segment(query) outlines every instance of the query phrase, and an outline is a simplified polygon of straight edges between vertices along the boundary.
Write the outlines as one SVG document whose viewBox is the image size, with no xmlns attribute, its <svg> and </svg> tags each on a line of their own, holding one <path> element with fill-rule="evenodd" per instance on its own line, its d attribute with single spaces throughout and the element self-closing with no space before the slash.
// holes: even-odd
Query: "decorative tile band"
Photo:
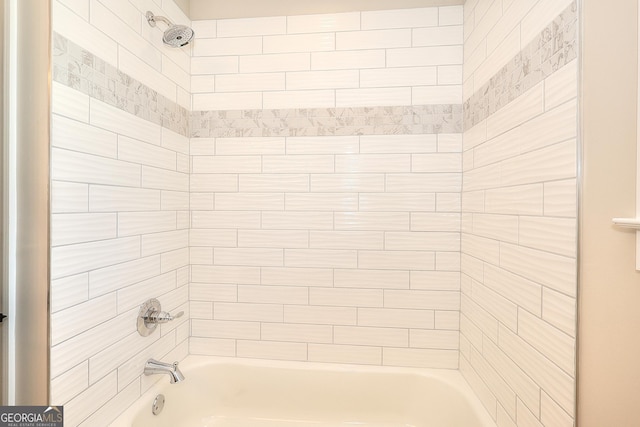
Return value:
<svg viewBox="0 0 640 427">
<path fill-rule="evenodd" d="M 577 57 L 577 5 L 574 1 L 530 43 L 464 103 L 464 130 L 468 130 L 499 110 L 537 84 L 573 60 Z"/>
<path fill-rule="evenodd" d="M 262 110 L 194 111 L 191 116 L 191 137 L 235 137 L 278 136 L 330 136 L 404 134 L 462 133 L 462 104 L 446 104 L 440 105 L 362 107 L 346 108 L 331 108 Z"/>
<path fill-rule="evenodd" d="M 184 136 L 189 136 L 189 110 L 170 100 L 149 87 L 124 73 L 88 51 L 75 44 L 61 35 L 53 33 L 53 80 L 57 82 L 78 90 L 85 94 L 143 119 L 162 126 Z"/>
</svg>

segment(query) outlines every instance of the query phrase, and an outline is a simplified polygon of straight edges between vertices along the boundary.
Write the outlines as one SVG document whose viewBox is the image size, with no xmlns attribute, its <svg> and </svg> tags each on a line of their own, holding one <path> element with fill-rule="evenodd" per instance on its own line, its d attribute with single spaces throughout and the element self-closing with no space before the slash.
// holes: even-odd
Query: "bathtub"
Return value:
<svg viewBox="0 0 640 427">
<path fill-rule="evenodd" d="M 164 376 L 110 426 L 119 427 L 291 427 L 297 426 L 320 427 L 356 426 L 371 427 L 496 427 L 458 371 L 383 367 L 373 367 L 296 362 L 284 362 L 198 356 L 189 356 L 179 365 L 187 380 L 177 384 L 169 384 L 169 376 Z M 152 402 L 157 394 L 165 394 L 164 410 L 158 415 L 152 415 Z"/>
</svg>

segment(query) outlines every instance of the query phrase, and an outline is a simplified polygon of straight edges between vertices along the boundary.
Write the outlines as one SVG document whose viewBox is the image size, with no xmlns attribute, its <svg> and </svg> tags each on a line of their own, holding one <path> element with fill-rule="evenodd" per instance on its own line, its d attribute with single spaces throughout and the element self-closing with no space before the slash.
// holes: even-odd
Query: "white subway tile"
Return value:
<svg viewBox="0 0 640 427">
<path fill-rule="evenodd" d="M 442 330 L 449 330 L 460 331 L 460 311 L 435 311 L 435 329 Z"/>
<path fill-rule="evenodd" d="M 375 269 L 408 270 L 431 270 L 435 269 L 435 254 L 432 252 L 416 251 L 360 251 L 358 258 L 358 268 Z"/>
<path fill-rule="evenodd" d="M 360 12 L 347 12 L 345 13 L 287 16 L 287 30 L 288 34 L 301 33 L 336 32 L 339 31 L 360 30 Z"/>
<path fill-rule="evenodd" d="M 51 312 L 54 313 L 58 311 L 72 306 L 88 300 L 89 296 L 88 274 L 85 273 L 51 281 Z"/>
<path fill-rule="evenodd" d="M 542 308 L 542 286 L 524 277 L 518 276 L 498 267 L 486 264 L 484 267 L 484 279 L 483 284 L 505 298 L 524 308 L 530 312 L 539 316 Z"/>
<path fill-rule="evenodd" d="M 302 343 L 281 342 L 269 341 L 249 341 L 239 340 L 237 343 L 237 353 L 238 357 L 278 360 L 292 360 L 305 361 L 307 358 L 307 345 Z"/>
<path fill-rule="evenodd" d="M 189 354 L 216 356 L 231 357 L 236 356 L 236 339 L 227 339 L 205 338 L 191 336 L 189 340 Z"/>
<path fill-rule="evenodd" d="M 547 111 L 572 99 L 577 97 L 578 85 L 577 81 L 578 77 L 578 61 L 574 59 L 571 63 L 567 64 L 555 72 L 545 79 L 545 108 Z"/>
<path fill-rule="evenodd" d="M 412 104 L 415 105 L 444 104 L 462 104 L 462 87 L 459 85 L 449 85 L 447 86 L 430 86 L 412 87 Z"/>
<path fill-rule="evenodd" d="M 574 99 L 553 109 L 549 109 L 542 115 L 522 125 L 521 130 L 520 146 L 522 152 L 526 152 L 544 147 L 567 140 L 576 138 L 578 133 L 577 126 L 577 114 L 578 110 L 577 101 Z"/>
<path fill-rule="evenodd" d="M 304 230 L 308 229 L 323 230 L 329 230 L 333 229 L 333 212 L 262 212 L 262 228 L 267 229 L 299 229 Z"/>
<path fill-rule="evenodd" d="M 140 164 L 171 170 L 176 170 L 177 164 L 177 157 L 175 152 L 158 146 L 122 136 L 118 136 L 118 159 Z"/>
<path fill-rule="evenodd" d="M 260 323 L 254 322 L 228 321 L 214 320 L 192 319 L 192 337 L 199 337 L 225 339 L 229 338 L 234 339 L 258 339 L 260 335 Z"/>
<path fill-rule="evenodd" d="M 263 36 L 263 53 L 267 54 L 272 53 L 306 52 L 325 51 L 334 51 L 336 44 L 336 37 L 335 33 L 326 32 L 324 33 L 318 33 L 295 35 L 287 35 Z"/>
<path fill-rule="evenodd" d="M 282 249 L 262 248 L 214 248 L 214 263 L 217 265 L 244 266 L 282 266 L 284 257 Z"/>
<path fill-rule="evenodd" d="M 409 342 L 408 331 L 404 329 L 387 328 L 340 326 L 334 327 L 334 343 L 339 344 L 373 346 L 388 346 L 407 347 Z"/>
<path fill-rule="evenodd" d="M 430 231 L 453 232 L 460 231 L 460 224 L 461 218 L 459 213 L 412 213 L 410 218 L 411 224 L 410 226 L 412 231 Z"/>
<path fill-rule="evenodd" d="M 435 211 L 435 195 L 431 193 L 361 193 L 359 200 L 359 211 L 373 211 L 382 212 L 389 211 L 391 206 L 394 211 L 422 211 L 431 212 Z"/>
<path fill-rule="evenodd" d="M 51 380 L 50 388 L 51 398 L 52 402 L 56 404 L 63 404 L 67 402 L 89 387 L 89 371 L 88 362 L 86 361 L 59 376 Z"/>
<path fill-rule="evenodd" d="M 303 305 L 308 303 L 309 299 L 309 292 L 307 287 L 277 286 L 251 285 L 240 285 L 238 288 L 238 302 L 251 303 L 284 304 L 292 304 Z"/>
<path fill-rule="evenodd" d="M 383 249 L 383 232 L 359 231 L 311 231 L 309 234 L 309 248 L 326 249 Z"/>
<path fill-rule="evenodd" d="M 335 218 L 335 230 L 381 230 L 385 231 L 394 230 L 409 230 L 409 213 L 403 212 L 336 212 L 334 216 Z M 381 206 L 381 210 L 388 210 L 391 205 L 387 205 L 386 209 Z M 380 201 L 382 205 L 384 201 Z"/>
<path fill-rule="evenodd" d="M 247 173 L 257 173 L 261 172 L 262 164 L 262 158 L 259 156 L 192 156 L 192 172 L 195 174 L 224 174 Z"/>
<path fill-rule="evenodd" d="M 263 104 L 263 108 L 268 109 L 319 108 L 326 108 L 336 106 L 336 96 L 333 90 L 304 90 L 294 91 L 286 90 L 288 91 L 265 92 L 263 95 L 264 99 Z"/>
<path fill-rule="evenodd" d="M 118 214 L 118 221 L 117 223 L 119 236 L 139 235 L 144 234 L 175 230 L 177 225 L 175 212 L 127 212 Z"/>
<path fill-rule="evenodd" d="M 78 425 L 86 418 L 103 406 L 108 400 L 115 396 L 118 390 L 117 383 L 117 372 L 113 371 L 99 381 L 90 386 L 89 388 L 71 400 L 64 404 L 66 410 L 64 422 L 73 425 Z"/>
<path fill-rule="evenodd" d="M 266 285 L 307 286 L 333 286 L 333 270 L 329 269 L 308 268 L 270 267 L 261 267 L 261 284 Z"/>
<path fill-rule="evenodd" d="M 385 290 L 384 295 L 384 308 L 390 308 L 413 309 L 442 310 L 458 310 L 460 307 L 460 293 L 456 291 L 433 291 L 411 290 Z"/>
<path fill-rule="evenodd" d="M 203 195 L 200 197 L 210 196 L 210 209 L 213 209 L 213 193 L 218 192 L 238 192 L 238 174 L 234 173 L 229 173 L 225 174 L 221 173 L 192 173 L 190 176 L 190 192 L 211 192 Z M 215 164 L 221 164 L 223 168 L 229 167 L 222 162 L 220 162 L 219 159 L 215 159 Z M 192 204 L 190 209 L 198 210 L 197 206 Z M 206 165 L 206 169 L 215 169 L 210 167 L 213 165 Z M 249 159 L 249 156 L 243 156 L 242 159 Z M 195 194 L 191 193 L 192 201 Z M 247 165 L 242 166 L 247 168 Z"/>
<path fill-rule="evenodd" d="M 436 271 L 410 271 L 410 283 L 411 289 L 422 290 L 450 290 L 454 291 L 460 289 L 460 272 Z"/>
<path fill-rule="evenodd" d="M 311 191 L 317 192 L 384 192 L 384 174 L 312 174 L 310 178 Z"/>
<path fill-rule="evenodd" d="M 246 138 L 215 138 L 215 155 L 262 155 L 285 154 L 285 138 L 273 137 L 250 137 Z"/>
<path fill-rule="evenodd" d="M 195 20 L 190 23 L 196 35 L 196 40 L 200 38 L 215 38 L 217 35 L 217 20 Z"/>
<path fill-rule="evenodd" d="M 413 154 L 411 157 L 411 172 L 418 172 L 431 173 L 442 172 L 461 172 L 461 153 L 439 153 L 437 154 Z"/>
<path fill-rule="evenodd" d="M 369 29 L 390 28 L 425 27 L 438 25 L 438 8 L 432 7 L 427 8 L 403 9 L 361 12 L 361 24 L 363 30 Z"/>
<path fill-rule="evenodd" d="M 354 250 L 339 250 L 317 249 L 285 249 L 285 266 L 290 267 L 332 268 L 354 268 L 357 264 L 357 252 Z"/>
<path fill-rule="evenodd" d="M 238 247 L 269 248 L 309 248 L 309 233 L 305 230 L 238 230 Z"/>
<path fill-rule="evenodd" d="M 189 174 L 178 172 L 146 166 L 142 166 L 142 187 L 153 189 L 180 191 L 185 192 L 189 190 Z"/>
<path fill-rule="evenodd" d="M 207 307 L 207 317 L 194 316 L 193 311 L 190 316 L 193 318 L 204 318 L 213 319 L 213 302 L 238 302 L 238 285 L 226 285 L 207 283 L 191 283 L 189 286 L 189 297 L 192 301 L 206 301 Z M 205 304 L 204 302 L 200 304 Z"/>
<path fill-rule="evenodd" d="M 255 92 L 240 92 L 236 93 L 209 93 L 193 94 L 193 111 L 204 110 L 229 110 L 252 109 L 262 109 L 262 94 Z"/>
<path fill-rule="evenodd" d="M 59 1 L 55 1 L 51 3 L 52 13 L 52 26 L 54 31 L 84 48 L 111 64 L 117 64 L 118 45 L 116 41 L 90 23 L 87 15 L 83 18 L 77 14 L 81 11 L 76 9 L 74 4 L 73 9 L 69 8 Z M 88 5 L 83 10 L 88 15 Z"/>
<path fill-rule="evenodd" d="M 401 366 L 423 368 L 458 369 L 458 350 L 424 349 L 387 348 L 383 348 L 383 364 L 386 366 Z"/>
<path fill-rule="evenodd" d="M 239 71 L 243 73 L 281 72 L 286 71 L 303 71 L 311 69 L 311 53 L 282 53 L 280 54 L 248 55 L 239 57 Z"/>
<path fill-rule="evenodd" d="M 442 85 L 463 85 L 463 67 L 460 65 L 447 65 L 445 66 L 437 66 L 437 84 Z M 462 99 L 466 99 L 468 98 L 463 96 Z"/>
<path fill-rule="evenodd" d="M 109 293 L 133 284 L 159 275 L 161 272 L 161 266 L 160 257 L 156 256 L 152 256 L 101 268 L 89 272 L 89 296 L 92 298 Z"/>
<path fill-rule="evenodd" d="M 315 212 L 324 211 L 353 211 L 357 210 L 358 204 L 358 195 L 355 193 L 290 193 L 285 195 L 285 209 L 289 211 L 311 211 Z"/>
<path fill-rule="evenodd" d="M 412 42 L 412 35 L 410 29 L 392 29 L 390 30 L 356 31 L 348 32 L 340 32 L 336 34 L 336 50 L 355 50 L 372 49 L 391 48 L 410 47 Z"/>
<path fill-rule="evenodd" d="M 214 75 L 192 75 L 190 85 L 192 93 L 206 93 L 215 91 L 215 79 Z"/>
<path fill-rule="evenodd" d="M 335 158 L 335 164 L 336 172 L 341 173 L 378 173 L 401 172 L 408 172 L 410 169 L 410 156 L 405 154 L 356 154 L 352 155 L 337 155 Z"/>
<path fill-rule="evenodd" d="M 379 270 L 355 269 L 336 269 L 334 272 L 335 287 L 346 288 L 361 288 L 384 289 L 409 289 L 409 271 Z"/>
<path fill-rule="evenodd" d="M 158 190 L 92 185 L 89 188 L 89 211 L 94 212 L 140 211 L 149 210 L 159 210 L 161 206 L 161 192 Z"/>
<path fill-rule="evenodd" d="M 360 153 L 388 153 L 392 154 L 409 153 L 431 153 L 437 151 L 437 137 L 434 135 L 364 135 L 360 137 Z"/>
<path fill-rule="evenodd" d="M 462 173 L 414 173 L 410 174 L 394 173 L 388 173 L 386 176 L 386 192 L 402 193 L 423 192 L 431 193 L 432 192 L 456 192 L 460 191 L 462 183 Z"/>
<path fill-rule="evenodd" d="M 238 211 L 258 211 L 283 210 L 285 206 L 285 199 L 284 194 L 280 193 L 217 193 L 215 196 L 215 205 L 217 210 Z"/>
<path fill-rule="evenodd" d="M 333 327 L 326 325 L 308 325 L 298 324 L 276 323 L 263 323 L 261 326 L 261 338 L 266 341 L 283 341 L 317 343 L 331 343 L 333 340 Z"/>
<path fill-rule="evenodd" d="M 74 120 L 55 114 L 52 116 L 51 145 L 55 147 L 101 156 L 113 158 L 117 158 L 117 138 L 116 134 L 93 127 L 79 121 Z"/>
<path fill-rule="evenodd" d="M 382 68 L 386 67 L 385 54 L 385 50 L 358 50 L 356 51 L 317 52 L 311 53 L 311 70 L 345 70 L 354 69 L 377 68 Z"/>
<path fill-rule="evenodd" d="M 460 237 L 459 233 L 438 232 L 385 232 L 384 245 L 386 250 L 413 250 L 436 251 L 460 251 Z"/>
<path fill-rule="evenodd" d="M 386 59 L 387 59 L 386 66 L 391 67 L 422 66 L 459 65 L 463 64 L 463 53 L 462 46 L 455 45 L 451 46 L 444 46 L 422 47 L 406 48 L 388 49 Z"/>
<path fill-rule="evenodd" d="M 490 139 L 517 126 L 534 117 L 540 114 L 544 111 L 544 84 L 541 82 L 494 114 L 487 119 L 487 137 Z"/>
<path fill-rule="evenodd" d="M 161 127 L 158 125 L 137 117 L 129 113 L 92 98 L 90 100 L 90 121 L 92 125 L 136 139 L 158 145 L 161 140 Z"/>
<path fill-rule="evenodd" d="M 200 57 L 225 56 L 238 55 L 238 56 L 262 53 L 262 37 L 234 37 L 230 38 L 217 38 L 199 39 L 193 46 L 192 52 L 194 57 Z"/>
<path fill-rule="evenodd" d="M 239 177 L 239 189 L 243 192 L 309 192 L 309 175 L 303 174 L 241 174 Z"/>
<path fill-rule="evenodd" d="M 440 26 L 451 25 L 458 25 L 463 23 L 463 6 L 449 6 L 445 7 L 438 7 L 438 14 L 439 18 L 438 23 Z"/>
<path fill-rule="evenodd" d="M 571 4 L 571 0 L 558 0 L 554 1 L 550 0 L 540 0 L 523 19 L 521 25 L 522 37 L 523 45 L 525 45 L 534 39 L 535 36 L 539 35 L 541 31 L 567 7 Z"/>
<path fill-rule="evenodd" d="M 213 80 L 213 75 L 233 73 L 239 72 L 239 56 L 229 56 L 225 57 L 191 57 L 191 75 L 203 75 L 210 76 Z M 199 110 L 197 109 L 194 104 L 194 110 Z"/>
<path fill-rule="evenodd" d="M 356 88 L 360 86 L 359 78 L 359 74 L 358 70 L 337 70 L 333 71 L 308 71 L 286 72 L 286 89 L 291 91 L 296 90 L 339 89 L 340 88 Z"/>
<path fill-rule="evenodd" d="M 57 246 L 108 239 L 117 237 L 117 219 L 115 214 L 109 214 L 91 213 L 89 214 L 79 213 L 73 214 L 55 214 L 51 216 L 51 246 Z"/>
<path fill-rule="evenodd" d="M 286 155 L 282 156 L 267 156 L 263 157 L 263 164 L 262 173 L 288 173 L 292 174 L 301 173 L 330 173 L 334 172 L 334 156 L 330 155 Z"/>
<path fill-rule="evenodd" d="M 414 86 L 433 85 L 437 84 L 437 67 L 404 67 L 402 68 L 369 69 L 360 71 L 360 87 L 381 87 Z"/>
<path fill-rule="evenodd" d="M 61 149 L 54 148 L 51 150 L 52 162 L 52 179 L 57 180 L 97 184 L 116 185 L 136 187 L 140 186 L 141 178 L 141 167 L 132 163 Z"/>
<path fill-rule="evenodd" d="M 116 296 L 114 293 L 90 300 L 57 312 L 51 315 L 51 342 L 54 346 L 72 337 L 101 323 L 106 322 L 116 316 Z"/>
<path fill-rule="evenodd" d="M 340 154 L 357 153 L 359 150 L 359 138 L 356 136 L 314 136 L 310 137 L 286 137 L 286 154 Z"/>
<path fill-rule="evenodd" d="M 521 49 L 520 27 L 515 27 L 509 35 L 502 40 L 500 44 L 491 52 L 491 47 L 487 42 L 487 58 L 474 72 L 473 78 L 475 87 L 477 88 L 481 87 L 495 75 L 519 53 Z"/>
<path fill-rule="evenodd" d="M 89 207 L 89 186 L 86 184 L 61 182 L 59 181 L 52 181 L 51 186 L 51 209 L 53 214 L 60 213 L 88 212 Z"/>
<path fill-rule="evenodd" d="M 205 283 L 224 284 L 232 283 L 239 284 L 256 284 L 260 282 L 260 268 L 232 266 L 192 266 L 192 281 Z"/>
<path fill-rule="evenodd" d="M 412 101 L 411 88 L 405 87 L 400 87 L 396 88 L 376 88 L 354 89 L 337 89 L 335 94 L 336 98 L 336 107 L 381 106 L 412 105 Z"/>
<path fill-rule="evenodd" d="M 241 19 L 223 19 L 217 21 L 217 37 L 233 37 L 255 35 L 260 36 L 272 34 L 282 34 L 286 33 L 287 18 L 283 16 L 278 16 L 274 17 L 245 18 Z"/>
<path fill-rule="evenodd" d="M 175 272 L 170 272 L 134 284 L 130 286 L 117 290 L 118 306 L 118 313 L 122 313 L 132 309 L 139 308 L 140 305 L 150 297 L 157 298 L 176 289 L 177 285 Z"/>
<path fill-rule="evenodd" d="M 285 89 L 285 73 L 248 73 L 246 74 L 220 75 L 215 77 L 215 88 L 216 92 L 255 92 L 281 90 Z"/>
<path fill-rule="evenodd" d="M 520 217 L 519 224 L 519 244 L 530 247 L 571 257 L 575 257 L 577 252 L 576 219 L 556 218 L 524 217 Z"/>
<path fill-rule="evenodd" d="M 368 365 L 380 365 L 382 362 L 382 350 L 380 347 L 358 346 L 329 344 L 308 344 L 308 361 L 335 363 L 354 363 Z"/>
<path fill-rule="evenodd" d="M 258 322 L 283 322 L 283 304 L 264 304 L 242 303 L 236 303 L 216 302 L 214 305 L 214 318 L 221 320 L 247 321 Z"/>
<path fill-rule="evenodd" d="M 175 231 L 159 232 L 159 233 L 144 235 L 142 237 L 142 256 L 146 256 L 175 250 L 187 247 L 188 245 L 188 230 L 177 230 Z"/>
<path fill-rule="evenodd" d="M 462 25 L 457 25 L 455 26 L 447 26 L 423 28 L 417 28 L 412 30 L 412 46 L 436 46 L 459 45 L 463 45 L 463 29 Z"/>
<path fill-rule="evenodd" d="M 228 247 L 235 247 L 237 244 L 237 230 L 221 229 L 202 229 L 190 228 L 189 233 L 190 231 L 189 241 L 190 247 L 199 246 L 209 246 L 213 247 L 217 246 Z"/>
<path fill-rule="evenodd" d="M 459 344 L 459 331 L 453 331 L 431 330 L 416 329 L 410 330 L 410 342 L 409 346 L 413 348 L 424 348 L 458 350 Z"/>
<path fill-rule="evenodd" d="M 286 305 L 284 308 L 284 321 L 288 323 L 313 324 L 320 325 L 355 325 L 357 316 L 357 308 L 353 307 L 333 307 L 329 306 L 323 307 L 318 306 L 296 305 Z"/>
<path fill-rule="evenodd" d="M 51 261 L 52 269 L 51 273 L 52 279 L 63 277 L 83 272 L 134 259 L 140 256 L 140 238 L 131 237 L 129 238 L 115 239 L 57 247 L 51 249 Z"/>
</svg>

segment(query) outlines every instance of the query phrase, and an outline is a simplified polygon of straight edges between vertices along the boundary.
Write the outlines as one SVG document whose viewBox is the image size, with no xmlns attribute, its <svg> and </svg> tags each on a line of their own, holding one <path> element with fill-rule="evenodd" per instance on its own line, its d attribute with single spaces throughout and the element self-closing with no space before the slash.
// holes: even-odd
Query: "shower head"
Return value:
<svg viewBox="0 0 640 427">
<path fill-rule="evenodd" d="M 155 16 L 151 11 L 147 11 L 145 16 L 150 26 L 155 27 L 158 21 L 164 22 L 169 27 L 164 31 L 163 38 L 163 42 L 168 46 L 176 48 L 185 46 L 194 38 L 194 32 L 191 28 L 184 25 L 175 25 L 168 19 L 162 16 Z"/>
</svg>

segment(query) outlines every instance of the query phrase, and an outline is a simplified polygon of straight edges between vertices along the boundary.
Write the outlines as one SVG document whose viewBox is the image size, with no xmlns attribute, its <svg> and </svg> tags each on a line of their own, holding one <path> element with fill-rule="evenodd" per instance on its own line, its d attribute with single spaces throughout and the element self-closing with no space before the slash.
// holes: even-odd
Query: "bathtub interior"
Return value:
<svg viewBox="0 0 640 427">
<path fill-rule="evenodd" d="M 163 378 L 140 399 L 140 404 L 128 411 L 133 413 L 132 422 L 114 425 L 173 427 L 250 427 L 300 426 L 311 425 L 325 427 L 355 425 L 371 427 L 437 427 L 495 426 L 473 396 L 458 371 L 439 372 L 401 368 L 364 368 L 357 366 L 326 366 L 319 364 L 229 360 L 218 358 L 201 358 L 190 356 L 186 361 L 184 371 L 187 381 L 169 386 L 168 379 Z M 158 393 L 165 394 L 165 409 L 155 417 L 151 412 L 151 402 Z"/>
</svg>

